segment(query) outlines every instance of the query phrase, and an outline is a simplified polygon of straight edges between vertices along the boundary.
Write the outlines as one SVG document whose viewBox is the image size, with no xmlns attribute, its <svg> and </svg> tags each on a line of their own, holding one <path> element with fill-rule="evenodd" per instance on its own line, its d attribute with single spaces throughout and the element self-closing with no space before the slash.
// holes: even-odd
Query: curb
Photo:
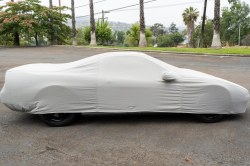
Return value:
<svg viewBox="0 0 250 166">
<path fill-rule="evenodd" d="M 150 52 L 163 53 L 180 54 L 194 56 L 192 55 L 197 55 L 214 56 L 220 56 L 237 57 L 250 57 L 250 54 L 225 54 L 207 53 L 202 53 L 184 52 L 179 52 L 165 51 L 149 50 L 145 50 L 129 49 L 113 48 L 95 47 L 81 46 L 63 45 L 56 45 L 38 46 L 39 47 L 35 46 L 2 46 L 1 44 L 0 48 L 25 48 L 32 47 L 36 48 L 43 47 L 64 47 L 83 48 L 98 49 L 115 50 L 131 51 L 140 52 Z"/>
<path fill-rule="evenodd" d="M 129 51 L 144 52 L 153 52 L 164 53 L 181 54 L 187 55 L 188 54 L 195 55 L 199 55 L 216 56 L 227 56 L 232 57 L 230 56 L 239 57 L 250 57 L 250 54 L 223 54 L 207 53 L 200 53 L 184 52 L 180 52 L 164 51 L 149 50 L 145 50 L 129 49 L 112 48 L 96 47 L 79 46 L 63 45 L 51 45 L 48 47 L 68 47 L 79 48 L 83 48 L 100 49 L 117 50 Z"/>
</svg>

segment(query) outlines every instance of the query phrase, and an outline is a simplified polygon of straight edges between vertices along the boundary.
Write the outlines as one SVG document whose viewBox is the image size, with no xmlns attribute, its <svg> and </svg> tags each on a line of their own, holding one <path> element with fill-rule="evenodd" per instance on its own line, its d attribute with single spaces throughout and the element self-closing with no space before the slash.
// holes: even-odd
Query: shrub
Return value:
<svg viewBox="0 0 250 166">
<path fill-rule="evenodd" d="M 171 38 L 170 36 L 163 35 L 159 35 L 158 38 L 158 47 L 173 47 L 174 46 L 174 42 Z"/>
</svg>

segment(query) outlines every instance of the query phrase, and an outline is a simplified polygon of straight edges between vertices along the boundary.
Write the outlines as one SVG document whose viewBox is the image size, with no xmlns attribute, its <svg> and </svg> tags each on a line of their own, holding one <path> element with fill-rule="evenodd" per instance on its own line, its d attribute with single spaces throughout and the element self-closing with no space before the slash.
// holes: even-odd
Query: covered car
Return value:
<svg viewBox="0 0 250 166">
<path fill-rule="evenodd" d="M 44 122 L 52 126 L 61 126 L 66 125 L 73 121 L 76 113 L 111 113 L 134 112 L 159 112 L 182 113 L 189 113 L 196 114 L 199 119 L 206 122 L 216 122 L 221 119 L 224 114 L 236 114 L 245 112 L 249 96 L 248 90 L 241 86 L 236 84 L 207 74 L 192 70 L 175 67 L 145 54 L 136 52 L 111 52 L 97 55 L 73 62 L 60 64 L 30 64 L 10 69 L 6 72 L 5 79 L 5 83 L 0 95 L 1 101 L 3 104 L 12 110 L 34 114 L 39 114 Z"/>
</svg>

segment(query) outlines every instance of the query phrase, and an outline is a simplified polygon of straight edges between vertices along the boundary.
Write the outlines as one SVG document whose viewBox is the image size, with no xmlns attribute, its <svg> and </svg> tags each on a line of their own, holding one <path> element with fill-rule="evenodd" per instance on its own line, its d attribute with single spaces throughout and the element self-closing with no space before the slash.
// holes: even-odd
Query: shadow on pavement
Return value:
<svg viewBox="0 0 250 166">
<path fill-rule="evenodd" d="M 193 114 L 177 113 L 125 113 L 121 113 L 119 114 L 96 114 L 86 115 L 78 114 L 77 117 L 72 125 L 85 125 L 87 124 L 98 123 L 103 125 L 108 124 L 106 125 L 115 124 L 128 124 L 130 125 L 154 123 L 160 124 L 161 123 L 175 124 L 180 123 L 186 124 L 187 123 L 204 123 L 197 120 Z M 45 125 L 40 118 L 39 115 L 29 114 L 23 114 L 19 114 L 14 116 L 15 118 L 10 119 L 9 122 L 13 125 L 36 125 L 41 126 Z M 223 118 L 221 122 L 239 121 L 245 119 L 244 114 L 237 114 L 235 115 L 227 115 Z"/>
</svg>

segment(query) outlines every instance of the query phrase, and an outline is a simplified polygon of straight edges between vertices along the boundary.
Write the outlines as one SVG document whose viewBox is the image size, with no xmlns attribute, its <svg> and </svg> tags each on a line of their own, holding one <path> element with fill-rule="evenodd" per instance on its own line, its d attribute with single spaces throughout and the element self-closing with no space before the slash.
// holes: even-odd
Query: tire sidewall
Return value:
<svg viewBox="0 0 250 166">
<path fill-rule="evenodd" d="M 56 122 L 55 122 L 48 120 L 47 116 L 46 118 L 47 114 L 43 114 L 39 115 L 42 121 L 48 125 L 54 127 L 59 127 L 66 126 L 73 122 L 76 117 L 76 114 L 72 113 L 71 112 L 68 116 L 68 118 L 62 121 Z"/>
</svg>

